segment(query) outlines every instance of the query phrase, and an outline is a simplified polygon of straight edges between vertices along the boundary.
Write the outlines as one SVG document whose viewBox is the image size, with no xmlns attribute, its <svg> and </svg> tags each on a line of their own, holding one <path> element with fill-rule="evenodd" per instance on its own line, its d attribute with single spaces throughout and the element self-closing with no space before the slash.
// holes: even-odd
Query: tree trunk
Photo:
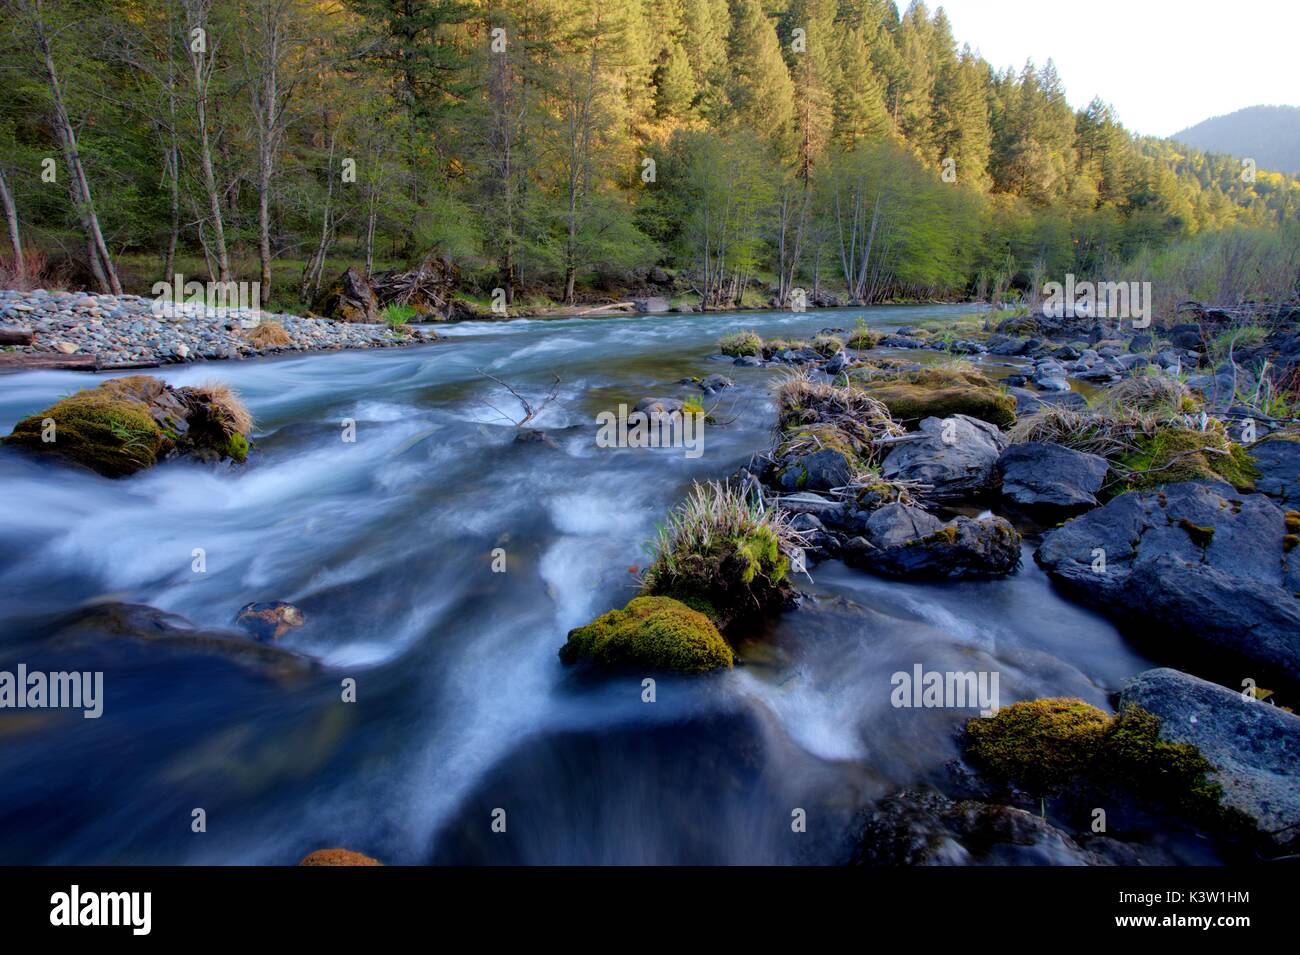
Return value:
<svg viewBox="0 0 1300 955">
<path fill-rule="evenodd" d="M 2 203 L 7 226 L 8 235 L 13 251 L 15 272 L 20 279 L 26 278 L 26 269 L 19 228 L 19 222 L 14 202 L 2 169 L 0 169 L 0 203 Z"/>
<path fill-rule="evenodd" d="M 57 70 L 45 28 L 41 3 L 37 0 L 36 5 L 28 10 L 33 16 L 33 23 L 46 75 L 50 85 L 54 109 L 52 119 L 57 137 L 60 141 L 69 178 L 69 189 L 78 213 L 86 239 L 89 264 L 101 291 L 121 295 L 122 289 L 106 244 L 94 206 L 90 188 L 81 163 L 76 135 L 68 115 Z"/>
<path fill-rule="evenodd" d="M 207 111 L 207 97 L 215 51 L 208 51 L 206 45 L 211 39 L 206 27 L 206 6 L 192 4 L 187 11 L 191 38 L 195 29 L 204 30 L 205 50 L 191 50 L 194 80 L 196 114 L 199 136 L 200 163 L 212 221 L 214 251 L 218 273 L 217 280 L 223 283 L 230 281 L 230 270 L 220 193 L 217 186 L 210 142 Z"/>
</svg>

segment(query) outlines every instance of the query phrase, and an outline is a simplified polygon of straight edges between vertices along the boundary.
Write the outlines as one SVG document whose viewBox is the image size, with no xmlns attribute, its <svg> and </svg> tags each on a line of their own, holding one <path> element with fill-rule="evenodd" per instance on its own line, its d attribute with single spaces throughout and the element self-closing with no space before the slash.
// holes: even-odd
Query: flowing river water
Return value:
<svg viewBox="0 0 1300 955">
<path fill-rule="evenodd" d="M 921 662 L 928 670 L 998 671 L 1002 704 L 1038 696 L 1077 696 L 1104 708 L 1123 680 L 1150 666 L 1104 618 L 1059 596 L 1032 560 L 1032 540 L 1016 575 L 995 582 L 898 583 L 826 562 L 801 584 L 809 599 L 738 649 L 745 665 L 711 676 L 658 678 L 655 703 L 643 702 L 640 676 L 597 676 L 567 669 L 556 656 L 568 630 L 630 599 L 652 530 L 694 481 L 725 477 L 770 443 L 776 413 L 768 390 L 778 371 L 708 361 L 718 335 L 746 327 L 768 336 L 807 336 L 828 325 L 850 328 L 861 313 L 878 328 L 957 316 L 971 309 L 936 307 L 468 323 L 445 328 L 446 341 L 410 348 L 168 367 L 156 372 L 177 385 L 222 380 L 239 390 L 257 421 L 256 452 L 242 470 L 176 461 L 121 481 L 0 451 L 0 668 L 103 669 L 103 718 L 63 710 L 0 714 L 0 863 L 291 863 L 315 848 L 346 845 L 393 863 L 830 863 L 844 861 L 854 813 L 897 788 L 939 778 L 958 753 L 957 730 L 974 711 L 894 709 L 889 676 Z M 237 662 L 117 639 L 73 650 L 48 639 L 53 620 L 86 602 L 109 599 L 152 605 L 209 628 L 225 628 L 248 601 L 290 600 L 309 621 L 283 642 L 324 664 L 309 676 L 275 679 Z M 736 379 L 713 412 L 728 423 L 705 429 L 704 455 L 690 460 L 681 449 L 598 449 L 595 414 L 649 395 L 686 395 L 679 378 L 716 372 Z M 93 381 L 82 373 L 32 372 L 0 377 L 0 429 Z M 559 375 L 559 394 L 536 421 L 560 446 L 514 441 L 511 397 L 482 370 L 539 399 Z M 791 834 L 792 809 L 807 811 L 807 833 Z M 506 809 L 507 832 L 492 832 L 493 810 Z M 493 549 L 505 550 L 506 573 L 493 573 Z M 346 678 L 356 680 L 356 702 L 340 699 Z M 206 832 L 191 831 L 196 808 L 206 813 Z M 343 420 L 356 421 L 356 441 L 343 441 Z M 206 554 L 206 573 L 193 571 L 195 548 Z"/>
</svg>

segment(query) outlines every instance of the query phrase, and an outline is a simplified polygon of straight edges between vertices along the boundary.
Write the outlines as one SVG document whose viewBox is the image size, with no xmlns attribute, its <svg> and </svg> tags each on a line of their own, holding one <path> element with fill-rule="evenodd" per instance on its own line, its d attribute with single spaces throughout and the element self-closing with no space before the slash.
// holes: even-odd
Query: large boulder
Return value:
<svg viewBox="0 0 1300 955">
<path fill-rule="evenodd" d="M 1194 745 L 1216 769 L 1213 781 L 1223 788 L 1222 804 L 1243 814 L 1281 847 L 1294 849 L 1300 841 L 1300 717 L 1276 707 L 1176 670 L 1161 668 L 1144 672 L 1126 683 L 1121 692 L 1121 705 L 1136 705 L 1162 719 L 1158 736 L 1171 742 Z"/>
<path fill-rule="evenodd" d="M 928 521 L 919 517 L 918 509 L 897 505 L 886 505 L 867 524 L 876 524 L 871 538 L 851 542 L 844 555 L 847 562 L 884 575 L 907 579 L 961 579 L 1001 577 L 1014 572 L 1020 562 L 1020 535 L 1010 523 L 999 517 L 977 520 L 962 516 L 942 525 L 927 514 Z"/>
<path fill-rule="evenodd" d="M 964 415 L 954 415 L 946 419 L 928 418 L 922 421 L 916 439 L 893 446 L 884 462 L 881 473 L 888 480 L 918 482 L 931 488 L 925 495 L 934 500 L 953 500 L 977 495 L 990 490 L 994 482 L 994 467 L 1008 441 L 995 425 Z"/>
<path fill-rule="evenodd" d="M 1165 554 L 1193 563 L 1204 563 L 1232 576 L 1240 576 L 1281 587 L 1287 578 L 1283 545 L 1284 516 L 1282 510 L 1264 494 L 1242 495 L 1224 483 L 1187 482 L 1167 486 L 1159 490 L 1126 493 L 1046 534 L 1035 558 L 1053 578 L 1102 603 L 1117 599 L 1128 576 L 1139 563 Z"/>
<path fill-rule="evenodd" d="M 54 455 L 108 477 L 122 477 L 138 472 L 172 456 L 188 456 L 210 461 L 229 459 L 241 464 L 247 459 L 252 420 L 234 392 L 221 384 L 176 388 L 153 376 L 130 376 L 108 380 L 93 388 L 84 389 L 19 422 L 4 443 L 33 452 Z"/>
<path fill-rule="evenodd" d="M 996 468 L 1001 480 L 1001 493 L 1003 498 L 1023 507 L 1044 507 L 1067 509 L 1092 507 L 1098 504 L 1098 496 L 1110 466 L 1104 457 L 1048 443 L 1032 442 L 1010 446 L 998 459 Z"/>
<path fill-rule="evenodd" d="M 1207 564 L 1188 562 L 1172 555 L 1161 555 L 1139 563 L 1125 581 L 1116 605 L 1128 616 L 1143 622 L 1148 643 L 1167 646 L 1171 655 L 1181 660 L 1196 655 L 1240 667 L 1243 673 L 1265 681 L 1300 682 L 1300 601 L 1277 585 L 1226 573 Z"/>
<path fill-rule="evenodd" d="M 340 277 L 328 286 L 311 307 L 313 313 L 324 318 L 351 323 L 376 323 L 380 320 L 378 299 L 371 285 L 355 267 L 348 267 Z"/>
<path fill-rule="evenodd" d="M 1073 594 L 1110 612 L 1137 635 L 1192 665 L 1204 663 L 1216 670 L 1245 667 L 1244 675 L 1295 685 L 1300 671 L 1300 564 L 1286 544 L 1287 518 L 1275 502 L 1260 494 L 1239 496 L 1229 485 L 1188 482 L 1153 491 L 1127 493 L 1047 534 L 1035 557 L 1041 565 Z"/>
<path fill-rule="evenodd" d="M 1281 437 L 1261 440 L 1250 447 L 1249 453 L 1260 473 L 1256 483 L 1257 490 L 1293 507 L 1300 507 L 1300 441 Z"/>
</svg>

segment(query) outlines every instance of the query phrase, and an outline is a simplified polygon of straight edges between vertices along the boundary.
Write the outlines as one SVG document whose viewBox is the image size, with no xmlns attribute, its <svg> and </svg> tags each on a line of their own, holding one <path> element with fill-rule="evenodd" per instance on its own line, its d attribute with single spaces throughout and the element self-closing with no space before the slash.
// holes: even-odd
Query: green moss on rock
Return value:
<svg viewBox="0 0 1300 955">
<path fill-rule="evenodd" d="M 1120 490 L 1147 490 L 1161 485 L 1189 481 L 1225 481 L 1238 490 L 1252 490 L 1260 474 L 1246 450 L 1230 440 L 1220 423 L 1213 422 L 1206 430 L 1178 427 L 1160 427 L 1151 434 L 1138 435 L 1133 440 L 1136 449 L 1119 458 L 1119 464 L 1127 476 Z"/>
<path fill-rule="evenodd" d="M 864 379 L 862 389 L 883 403 L 894 419 L 912 426 L 929 417 L 946 418 L 958 413 L 1004 427 L 1015 424 L 1015 399 L 1003 389 L 978 372 L 938 368 L 930 368 Z"/>
<path fill-rule="evenodd" d="M 632 599 L 623 609 L 610 611 L 587 626 L 570 631 L 567 642 L 560 650 L 560 658 L 567 663 L 589 661 L 606 665 L 684 672 L 703 672 L 733 666 L 732 651 L 710 618 L 679 600 L 662 596 L 643 596 Z"/>
<path fill-rule="evenodd" d="M 1110 718 L 1102 711 L 1076 698 L 1052 698 L 1017 703 L 1002 709 L 993 717 L 972 719 L 967 725 L 967 753 L 975 763 L 1001 779 L 1017 783 L 1036 794 L 1057 793 L 1093 762 L 1099 751 Z"/>
<path fill-rule="evenodd" d="M 122 477 L 153 466 L 165 451 L 169 443 L 162 430 L 143 402 L 115 394 L 109 389 L 96 388 L 81 391 L 19 422 L 11 434 L 4 439 L 6 444 L 40 452 L 52 452 L 107 477 Z M 54 424 L 47 430 L 46 419 Z"/>
<path fill-rule="evenodd" d="M 761 356 L 763 352 L 763 340 L 755 331 L 741 331 L 722 337 L 718 342 L 718 346 L 721 353 L 732 357 Z"/>
</svg>

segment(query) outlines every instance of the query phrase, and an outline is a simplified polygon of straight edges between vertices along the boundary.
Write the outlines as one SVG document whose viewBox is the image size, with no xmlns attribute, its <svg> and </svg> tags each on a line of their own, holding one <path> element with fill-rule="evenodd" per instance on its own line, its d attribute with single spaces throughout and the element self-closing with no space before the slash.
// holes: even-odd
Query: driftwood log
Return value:
<svg viewBox="0 0 1300 955">
<path fill-rule="evenodd" d="M 0 344 L 13 345 L 31 345 L 34 340 L 34 331 L 30 328 L 0 325 Z"/>
<path fill-rule="evenodd" d="M 373 274 L 370 283 L 381 308 L 391 305 L 408 306 L 415 309 L 418 314 L 446 316 L 459 276 L 458 269 L 450 262 L 436 255 L 429 255 L 424 258 L 417 268 L 409 270 L 392 270 Z"/>
</svg>

